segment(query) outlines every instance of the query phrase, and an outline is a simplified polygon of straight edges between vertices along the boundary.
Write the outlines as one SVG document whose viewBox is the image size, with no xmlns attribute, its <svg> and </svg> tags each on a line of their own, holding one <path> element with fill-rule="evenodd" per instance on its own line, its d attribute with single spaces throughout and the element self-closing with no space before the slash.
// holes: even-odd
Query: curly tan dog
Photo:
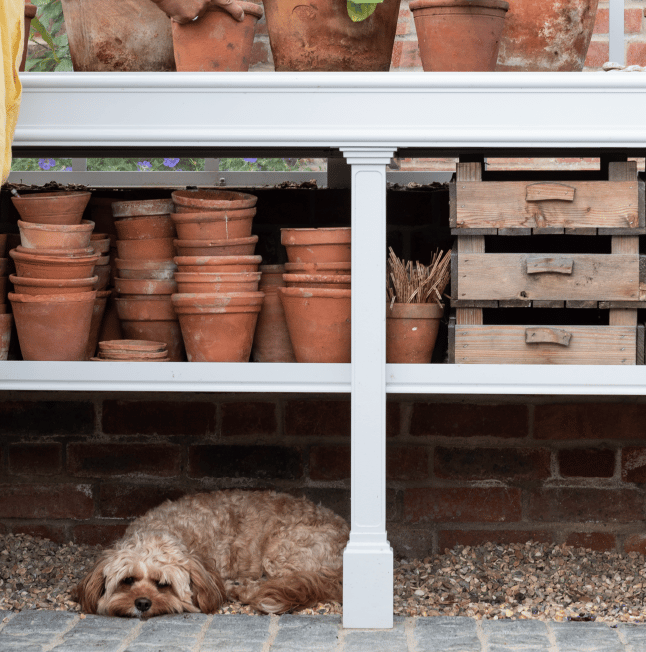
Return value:
<svg viewBox="0 0 646 652">
<path fill-rule="evenodd" d="M 320 601 L 341 600 L 342 554 L 350 532 L 346 521 L 329 510 L 303 498 L 296 498 L 283 493 L 230 490 L 186 496 L 174 502 L 168 501 L 150 511 L 130 524 L 123 538 L 103 553 L 93 569 L 76 588 L 76 597 L 85 612 L 105 615 L 143 618 L 170 613 L 194 612 L 215 613 L 226 600 L 238 600 L 264 612 L 281 613 L 314 605 Z"/>
</svg>

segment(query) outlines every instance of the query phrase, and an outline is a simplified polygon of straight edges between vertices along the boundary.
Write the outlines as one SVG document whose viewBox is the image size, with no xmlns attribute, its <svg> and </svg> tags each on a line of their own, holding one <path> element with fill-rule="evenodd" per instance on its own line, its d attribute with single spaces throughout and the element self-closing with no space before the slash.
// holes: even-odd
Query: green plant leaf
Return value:
<svg viewBox="0 0 646 652">
<path fill-rule="evenodd" d="M 42 23 L 35 16 L 31 22 L 31 28 L 34 32 L 38 32 L 50 48 L 58 64 L 60 60 L 56 55 L 56 45 L 52 37 Z"/>
<path fill-rule="evenodd" d="M 349 16 L 353 22 L 359 22 L 365 20 L 375 12 L 378 2 L 366 2 L 356 3 L 351 0 L 347 0 L 347 10 Z"/>
</svg>

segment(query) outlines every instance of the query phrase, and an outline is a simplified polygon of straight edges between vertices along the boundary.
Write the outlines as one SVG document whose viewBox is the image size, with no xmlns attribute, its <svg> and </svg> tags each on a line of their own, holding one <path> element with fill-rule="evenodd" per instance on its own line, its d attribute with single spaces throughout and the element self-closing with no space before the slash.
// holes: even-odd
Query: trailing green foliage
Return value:
<svg viewBox="0 0 646 652">
<path fill-rule="evenodd" d="M 31 22 L 30 36 L 31 46 L 29 50 L 25 70 L 35 72 L 57 72 L 73 70 L 69 49 L 68 38 L 64 28 L 64 18 L 61 0 L 31 0 L 38 8 L 37 15 Z M 40 42 L 40 38 L 44 43 Z"/>
</svg>

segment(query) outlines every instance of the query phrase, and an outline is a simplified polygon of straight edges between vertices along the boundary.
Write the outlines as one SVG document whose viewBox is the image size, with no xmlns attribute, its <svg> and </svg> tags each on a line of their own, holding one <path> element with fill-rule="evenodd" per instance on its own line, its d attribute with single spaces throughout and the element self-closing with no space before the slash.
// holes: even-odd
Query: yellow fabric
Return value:
<svg viewBox="0 0 646 652">
<path fill-rule="evenodd" d="M 11 166 L 11 147 L 20 106 L 21 92 L 21 85 L 18 74 L 18 70 L 22 56 L 24 32 L 24 0 L 0 0 L 0 62 L 3 71 L 4 83 L 0 100 L 0 125 L 2 129 L 0 136 L 0 153 L 2 164 L 2 184 L 7 180 Z"/>
</svg>

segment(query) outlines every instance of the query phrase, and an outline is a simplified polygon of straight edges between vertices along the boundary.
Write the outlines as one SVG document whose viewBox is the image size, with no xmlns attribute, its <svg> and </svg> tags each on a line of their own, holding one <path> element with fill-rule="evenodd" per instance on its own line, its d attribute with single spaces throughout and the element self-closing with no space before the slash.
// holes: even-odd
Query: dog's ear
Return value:
<svg viewBox="0 0 646 652">
<path fill-rule="evenodd" d="M 105 582 L 104 571 L 107 561 L 107 557 L 102 557 L 97 562 L 94 567 L 76 587 L 73 591 L 73 597 L 80 605 L 83 612 L 94 615 L 97 611 L 98 602 L 105 591 Z"/>
<path fill-rule="evenodd" d="M 202 613 L 208 614 L 215 613 L 225 601 L 226 590 L 222 581 L 219 575 L 215 570 L 211 573 L 207 571 L 200 561 L 194 558 L 190 558 L 187 569 L 190 575 L 191 586 L 192 590 L 192 601 L 195 606 L 199 608 Z"/>
</svg>

